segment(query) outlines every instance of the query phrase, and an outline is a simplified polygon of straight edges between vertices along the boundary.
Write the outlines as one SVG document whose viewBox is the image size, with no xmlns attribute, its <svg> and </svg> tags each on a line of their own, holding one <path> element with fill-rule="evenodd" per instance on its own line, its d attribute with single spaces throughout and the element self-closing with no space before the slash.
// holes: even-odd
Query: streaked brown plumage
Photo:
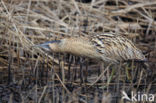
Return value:
<svg viewBox="0 0 156 103">
<path fill-rule="evenodd" d="M 101 34 L 103 35 L 99 35 L 88 37 L 68 37 L 58 40 L 38 45 L 41 46 L 43 48 L 50 48 L 48 49 L 54 52 L 69 53 L 70 53 L 75 55 L 88 57 L 94 59 L 102 60 L 106 62 L 111 62 L 115 63 L 120 61 L 129 60 L 134 60 L 132 59 L 139 60 L 145 60 L 145 58 L 141 51 L 132 43 L 133 42 L 124 37 L 119 35 L 107 34 Z"/>
</svg>

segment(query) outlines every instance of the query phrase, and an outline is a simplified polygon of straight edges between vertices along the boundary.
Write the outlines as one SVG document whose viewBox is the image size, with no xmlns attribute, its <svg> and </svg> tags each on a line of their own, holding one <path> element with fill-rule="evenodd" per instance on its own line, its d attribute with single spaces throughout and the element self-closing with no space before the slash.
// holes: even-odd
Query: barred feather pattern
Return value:
<svg viewBox="0 0 156 103">
<path fill-rule="evenodd" d="M 101 55 L 103 60 L 106 61 L 111 61 L 116 62 L 126 60 L 134 60 L 132 59 L 139 60 L 145 60 L 145 56 L 141 53 L 143 52 L 137 48 L 136 47 L 132 42 L 133 41 L 129 40 L 125 37 L 119 35 L 107 34 L 103 34 L 101 35 L 97 35 L 92 37 L 90 41 L 91 41 L 98 53 L 99 52 Z"/>
<path fill-rule="evenodd" d="M 48 42 L 49 43 L 40 44 L 44 46 L 41 47 L 44 47 L 48 44 L 51 51 L 54 52 L 70 53 L 75 55 L 80 56 L 88 57 L 94 59 L 99 59 L 106 62 L 111 62 L 115 63 L 120 61 L 131 60 L 145 60 L 145 57 L 139 49 L 133 44 L 131 40 L 130 40 L 125 37 L 119 35 L 109 34 L 100 34 L 102 35 L 98 35 L 86 37 L 66 37 L 60 40 Z"/>
</svg>

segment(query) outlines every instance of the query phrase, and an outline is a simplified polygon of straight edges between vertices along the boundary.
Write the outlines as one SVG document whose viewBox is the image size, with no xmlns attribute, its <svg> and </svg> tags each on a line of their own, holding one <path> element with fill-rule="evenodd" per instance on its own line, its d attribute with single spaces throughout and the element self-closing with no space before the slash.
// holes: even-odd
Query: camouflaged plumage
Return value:
<svg viewBox="0 0 156 103">
<path fill-rule="evenodd" d="M 98 35 L 89 37 L 67 37 L 59 40 L 59 42 L 56 42 L 48 43 L 49 48 L 54 52 L 70 53 L 75 55 L 87 57 L 94 59 L 102 60 L 108 62 L 113 62 L 113 63 L 121 61 L 130 60 L 145 60 L 145 58 L 141 51 L 133 44 L 131 40 L 129 40 L 125 37 L 119 35 L 109 34 L 100 34 L 102 35 Z M 43 45 L 42 43 L 41 45 Z"/>
</svg>

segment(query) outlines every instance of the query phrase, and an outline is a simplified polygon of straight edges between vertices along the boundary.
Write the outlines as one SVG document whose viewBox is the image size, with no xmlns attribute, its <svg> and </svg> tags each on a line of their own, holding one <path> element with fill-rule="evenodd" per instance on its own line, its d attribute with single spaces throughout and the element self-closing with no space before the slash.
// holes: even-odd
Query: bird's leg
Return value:
<svg viewBox="0 0 156 103">
<path fill-rule="evenodd" d="M 107 82 L 107 89 L 108 91 L 108 87 L 116 71 L 117 70 L 116 65 L 112 64 L 114 65 L 110 64 L 109 63 L 110 67 L 111 68 L 112 68 L 111 74 L 109 74 L 109 69 L 107 69 L 108 73 Z"/>
<path fill-rule="evenodd" d="M 125 68 L 126 72 L 125 70 L 126 74 L 126 79 L 127 77 L 126 81 L 128 78 L 128 81 L 131 80 L 129 72 L 130 68 L 129 68 L 128 64 L 126 64 Z"/>
<path fill-rule="evenodd" d="M 128 61 L 126 64 L 125 69 L 126 67 L 126 76 L 129 82 L 130 81 L 132 84 L 133 80 L 133 75 L 135 74 L 133 74 L 135 66 L 134 63 L 134 61 Z"/>
<path fill-rule="evenodd" d="M 133 60 L 131 66 L 132 64 L 131 68 L 132 66 L 132 82 L 135 83 L 136 83 L 138 78 L 137 77 L 141 75 L 138 73 L 141 73 L 141 67 L 140 63 L 136 63 L 134 64 Z M 134 65 L 135 65 L 135 66 L 134 67 Z"/>
</svg>

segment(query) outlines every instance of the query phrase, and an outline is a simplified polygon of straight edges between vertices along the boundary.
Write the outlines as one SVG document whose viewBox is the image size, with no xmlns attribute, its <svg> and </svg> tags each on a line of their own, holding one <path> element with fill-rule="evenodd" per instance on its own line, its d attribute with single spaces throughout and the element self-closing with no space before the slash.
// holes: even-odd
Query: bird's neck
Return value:
<svg viewBox="0 0 156 103">
<path fill-rule="evenodd" d="M 70 53 L 75 55 L 84 56 L 92 58 L 94 58 L 94 56 L 100 57 L 98 53 L 94 47 L 92 44 L 91 46 L 91 44 L 87 38 L 78 38 L 80 39 L 76 38 L 68 38 L 70 39 L 65 39 L 62 41 L 62 45 L 61 49 L 62 47 L 61 51 L 63 52 Z"/>
</svg>

